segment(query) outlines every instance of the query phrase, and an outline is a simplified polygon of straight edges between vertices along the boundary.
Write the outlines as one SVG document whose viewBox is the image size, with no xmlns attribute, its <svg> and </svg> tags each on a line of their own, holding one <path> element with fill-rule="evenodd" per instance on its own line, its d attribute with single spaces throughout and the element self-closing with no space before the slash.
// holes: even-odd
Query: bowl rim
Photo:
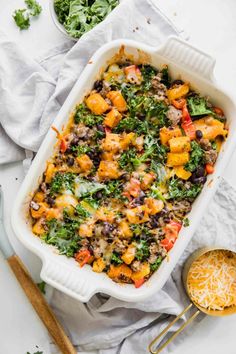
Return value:
<svg viewBox="0 0 236 354">
<path fill-rule="evenodd" d="M 56 0 L 50 0 L 49 3 L 49 11 L 54 24 L 57 29 L 66 37 L 76 42 L 77 42 L 79 38 L 75 38 L 69 35 L 62 24 L 59 21 L 57 17 L 57 15 L 54 8 L 54 1 Z"/>
</svg>

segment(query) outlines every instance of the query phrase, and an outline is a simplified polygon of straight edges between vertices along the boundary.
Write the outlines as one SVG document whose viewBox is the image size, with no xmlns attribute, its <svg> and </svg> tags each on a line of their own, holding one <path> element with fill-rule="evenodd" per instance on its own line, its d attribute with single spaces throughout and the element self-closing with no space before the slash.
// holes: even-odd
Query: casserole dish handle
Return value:
<svg viewBox="0 0 236 354">
<path fill-rule="evenodd" d="M 211 82 L 214 82 L 214 75 L 213 75 L 215 64 L 215 59 L 209 55 L 198 49 L 187 42 L 179 38 L 174 36 L 170 36 L 164 44 L 154 52 L 163 56 L 166 57 L 171 61 L 180 65 L 189 71 Z"/>
<path fill-rule="evenodd" d="M 94 284 L 85 277 L 79 277 L 77 271 L 81 269 L 75 269 L 75 272 L 69 267 L 58 262 L 54 259 L 48 259 L 48 258 L 44 260 L 40 276 L 42 280 L 54 287 L 58 288 L 61 291 L 77 299 L 82 302 L 87 302 L 92 296 L 95 292 Z"/>
</svg>

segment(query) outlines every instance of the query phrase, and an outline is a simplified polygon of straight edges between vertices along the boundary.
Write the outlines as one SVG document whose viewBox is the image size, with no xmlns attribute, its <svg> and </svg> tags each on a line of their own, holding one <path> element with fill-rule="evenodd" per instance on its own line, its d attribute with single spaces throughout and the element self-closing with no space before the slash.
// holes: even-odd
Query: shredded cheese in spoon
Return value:
<svg viewBox="0 0 236 354">
<path fill-rule="evenodd" d="M 236 306 L 236 255 L 232 252 L 224 250 L 215 250 L 206 253 L 193 262 L 188 275 L 187 282 L 189 293 L 193 301 L 203 307 L 210 310 L 222 310 L 231 306 Z"/>
</svg>

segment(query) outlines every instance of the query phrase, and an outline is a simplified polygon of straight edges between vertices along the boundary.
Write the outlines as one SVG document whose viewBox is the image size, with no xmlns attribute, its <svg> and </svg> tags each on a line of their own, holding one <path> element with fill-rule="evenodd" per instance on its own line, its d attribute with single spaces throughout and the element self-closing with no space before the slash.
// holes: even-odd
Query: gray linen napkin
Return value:
<svg viewBox="0 0 236 354">
<path fill-rule="evenodd" d="M 58 316 L 71 336 L 74 344 L 78 346 L 78 352 L 83 351 L 89 351 L 97 349 L 100 354 L 139 354 L 148 353 L 148 345 L 173 318 L 182 311 L 184 307 L 188 305 L 189 301 L 184 291 L 181 280 L 181 272 L 182 266 L 187 257 L 196 249 L 209 245 L 217 245 L 231 249 L 236 251 L 236 191 L 223 178 L 214 197 L 210 203 L 197 231 L 196 231 L 192 240 L 182 256 L 163 289 L 153 296 L 144 301 L 137 303 L 129 303 L 115 299 L 111 297 L 105 297 L 99 294 L 94 296 L 88 303 L 83 304 L 54 289 L 51 299 L 51 303 Z M 188 332 L 186 331 L 164 350 L 163 353 L 171 353 L 172 349 L 178 342 L 183 340 Z M 181 320 L 169 331 L 169 335 L 181 325 Z M 198 319 L 198 322 L 205 316 L 201 315 Z"/>
<path fill-rule="evenodd" d="M 125 0 L 101 23 L 85 35 L 73 46 L 73 42 L 69 40 L 63 45 L 52 50 L 44 59 L 37 61 L 30 59 L 24 51 L 0 32 L 0 136 L 1 140 L 0 149 L 0 164 L 24 159 L 24 149 L 36 152 L 65 99 L 87 63 L 95 51 L 104 44 L 114 39 L 123 38 L 135 39 L 157 47 L 170 35 L 178 35 L 179 31 L 174 26 L 160 11 L 157 6 L 155 0 Z M 73 48 L 66 54 L 71 47 Z"/>
</svg>

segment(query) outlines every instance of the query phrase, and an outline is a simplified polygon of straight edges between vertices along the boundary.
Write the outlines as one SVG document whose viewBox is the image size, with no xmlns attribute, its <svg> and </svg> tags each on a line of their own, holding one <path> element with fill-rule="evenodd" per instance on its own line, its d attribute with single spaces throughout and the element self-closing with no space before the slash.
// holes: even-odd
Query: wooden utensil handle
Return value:
<svg viewBox="0 0 236 354">
<path fill-rule="evenodd" d="M 59 323 L 38 287 L 34 282 L 31 277 L 28 271 L 20 259 L 17 255 L 13 255 L 7 259 L 8 262 L 11 268 L 20 284 L 31 303 L 46 327 L 48 331 L 63 354 L 76 354 L 77 352 L 61 326 Z"/>
</svg>

